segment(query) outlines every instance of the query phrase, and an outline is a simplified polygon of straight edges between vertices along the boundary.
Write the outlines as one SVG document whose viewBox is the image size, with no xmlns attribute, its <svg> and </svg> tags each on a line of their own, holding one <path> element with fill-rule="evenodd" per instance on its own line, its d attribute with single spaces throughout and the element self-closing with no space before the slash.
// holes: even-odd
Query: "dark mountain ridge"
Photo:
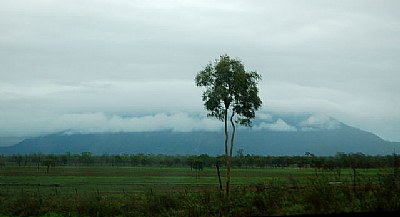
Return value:
<svg viewBox="0 0 400 217">
<path fill-rule="evenodd" d="M 386 141 L 371 133 L 354 128 L 328 117 L 318 118 L 309 115 L 303 117 L 299 116 L 287 118 L 279 118 L 275 117 L 268 120 L 256 119 L 253 128 L 239 128 L 236 134 L 234 152 L 242 148 L 245 154 L 266 155 L 303 155 L 306 151 L 319 155 L 334 155 L 338 152 L 360 152 L 370 155 L 383 155 L 392 154 L 395 149 L 399 151 L 400 143 Z M 27 139 L 12 146 L 6 147 L 0 147 L 0 153 L 5 155 L 34 153 L 55 154 L 90 152 L 96 155 L 109 154 L 136 154 L 140 153 L 149 154 L 183 155 L 200 154 L 219 155 L 224 153 L 224 135 L 222 131 L 211 132 L 207 131 L 179 132 L 164 130 L 165 131 L 143 132 L 92 133 L 79 133 L 63 132 Z"/>
<path fill-rule="evenodd" d="M 129 132 L 111 133 L 69 134 L 59 133 L 28 139 L 25 140 L 13 146 L 0 148 L 0 154 L 27 154 L 32 153 L 61 154 L 68 152 L 73 153 L 90 152 L 97 155 L 106 154 L 119 154 L 123 153 L 130 154 L 142 153 L 147 154 L 163 154 L 174 155 L 203 154 L 218 155 L 223 153 L 223 148 L 224 136 L 222 132 L 205 132 L 207 131 L 189 132 L 156 131 L 158 132 Z M 285 132 L 279 132 L 263 130 L 242 130 L 237 132 L 234 150 L 243 149 L 246 154 L 265 155 L 302 155 L 306 152 L 310 152 L 318 155 L 333 155 L 339 152 L 360 152 L 371 155 L 380 155 L 391 154 L 396 147 L 400 147 L 400 143 L 389 142 L 385 141 L 373 134 L 353 128 L 325 131 Z"/>
</svg>

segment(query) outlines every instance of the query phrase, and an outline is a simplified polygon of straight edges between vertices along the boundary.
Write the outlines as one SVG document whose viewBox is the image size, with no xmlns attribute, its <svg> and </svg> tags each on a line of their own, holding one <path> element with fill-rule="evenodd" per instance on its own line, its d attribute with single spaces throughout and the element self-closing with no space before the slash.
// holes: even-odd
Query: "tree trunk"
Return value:
<svg viewBox="0 0 400 217">
<path fill-rule="evenodd" d="M 224 123 L 225 141 L 225 156 L 227 171 L 226 191 L 227 196 L 229 196 L 230 186 L 230 162 L 228 150 L 228 133 L 227 124 L 228 110 L 226 107 L 224 114 Z"/>
<path fill-rule="evenodd" d="M 234 110 L 231 116 L 230 120 L 232 127 L 231 145 L 230 148 L 230 156 L 232 159 L 233 147 L 234 141 L 236 128 L 234 123 L 233 118 L 235 114 Z"/>
<path fill-rule="evenodd" d="M 224 125 L 225 141 L 225 153 L 226 159 L 227 161 L 228 153 L 228 136 L 227 121 L 227 117 L 228 109 L 225 109 L 224 116 Z"/>
<path fill-rule="evenodd" d="M 230 187 L 231 169 L 231 164 L 232 158 L 233 148 L 235 133 L 236 128 L 234 123 L 233 118 L 235 114 L 234 110 L 230 118 L 230 120 L 232 127 L 232 131 L 231 142 L 229 151 L 229 155 L 227 158 L 227 173 L 226 190 L 227 196 L 229 196 L 230 191 Z"/>
<path fill-rule="evenodd" d="M 219 182 L 219 188 L 222 193 L 223 191 L 223 189 L 221 179 L 220 172 L 219 163 L 217 160 L 216 165 L 216 166 Z"/>
</svg>

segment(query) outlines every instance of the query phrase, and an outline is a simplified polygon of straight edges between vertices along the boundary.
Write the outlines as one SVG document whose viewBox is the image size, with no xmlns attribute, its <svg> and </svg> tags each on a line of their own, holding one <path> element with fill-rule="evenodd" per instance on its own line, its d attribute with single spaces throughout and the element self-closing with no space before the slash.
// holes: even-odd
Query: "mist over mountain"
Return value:
<svg viewBox="0 0 400 217">
<path fill-rule="evenodd" d="M 384 155 L 393 153 L 394 149 L 399 150 L 400 143 L 386 141 L 373 134 L 347 125 L 332 118 L 324 115 L 306 114 L 261 114 L 254 120 L 252 128 L 239 127 L 236 134 L 234 152 L 242 148 L 245 154 L 266 155 L 304 155 L 305 151 L 320 155 L 334 155 L 338 152 L 360 152 L 371 155 Z M 108 154 L 136 154 L 140 153 L 149 154 L 183 155 L 196 154 L 202 154 L 219 155 L 224 153 L 224 135 L 221 129 L 211 131 L 203 130 L 179 131 L 171 129 L 137 132 L 101 132 L 85 133 L 73 131 L 67 131 L 26 139 L 12 146 L 0 148 L 0 154 L 25 154 L 32 153 L 61 154 L 68 152 L 73 153 L 90 152 L 97 155 Z"/>
</svg>

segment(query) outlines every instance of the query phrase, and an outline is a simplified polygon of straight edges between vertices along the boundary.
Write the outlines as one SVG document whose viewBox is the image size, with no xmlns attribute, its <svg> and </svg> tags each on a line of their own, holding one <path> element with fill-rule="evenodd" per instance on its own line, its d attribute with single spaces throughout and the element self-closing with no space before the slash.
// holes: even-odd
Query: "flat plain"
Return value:
<svg viewBox="0 0 400 217">
<path fill-rule="evenodd" d="M 73 194 L 80 193 L 97 192 L 114 195 L 137 192 L 142 192 L 152 190 L 160 191 L 211 190 L 220 188 L 216 168 L 205 168 L 201 171 L 197 171 L 193 170 L 189 167 L 114 167 L 92 166 L 88 167 L 68 166 L 62 166 L 51 168 L 48 174 L 45 167 L 38 168 L 33 166 L 9 166 L 0 168 L 0 192 L 4 194 L 22 191 L 28 192 L 37 191 L 44 193 Z M 232 171 L 232 182 L 233 186 L 249 186 L 261 184 L 265 184 L 271 181 L 276 181 L 283 185 L 300 184 L 316 177 L 325 177 L 327 181 L 333 184 L 345 184 L 352 185 L 354 180 L 353 170 L 349 169 L 331 170 L 320 170 L 312 168 L 234 168 Z M 386 174 L 388 170 L 376 168 L 374 169 L 358 169 L 356 172 L 356 180 L 357 184 L 361 184 L 366 181 L 371 182 L 379 181 L 379 174 Z M 225 181 L 225 171 L 222 167 L 221 172 L 221 181 L 224 186 Z"/>
</svg>

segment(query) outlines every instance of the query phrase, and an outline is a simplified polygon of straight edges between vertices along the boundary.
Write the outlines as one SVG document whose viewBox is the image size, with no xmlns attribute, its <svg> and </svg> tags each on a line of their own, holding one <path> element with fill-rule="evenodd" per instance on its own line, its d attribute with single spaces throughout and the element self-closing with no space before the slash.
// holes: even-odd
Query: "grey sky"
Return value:
<svg viewBox="0 0 400 217">
<path fill-rule="evenodd" d="M 400 1 L 353 1 L 349 0 L 283 1 L 190 1 L 74 0 L 67 1 L 45 0 L 1 0 L 0 8 L 0 135 L 31 135 L 65 129 L 80 130 L 95 128 L 106 130 L 137 130 L 145 124 L 142 120 L 153 122 L 140 129 L 161 129 L 170 127 L 175 123 L 177 129 L 215 129 L 219 123 L 213 121 L 193 118 L 186 113 L 204 113 L 201 100 L 201 90 L 194 85 L 194 76 L 210 61 L 225 53 L 241 59 L 248 70 L 256 70 L 264 77 L 259 86 L 263 102 L 263 112 L 314 112 L 332 116 L 346 123 L 377 134 L 385 139 L 400 141 L 400 12 Z"/>
</svg>

